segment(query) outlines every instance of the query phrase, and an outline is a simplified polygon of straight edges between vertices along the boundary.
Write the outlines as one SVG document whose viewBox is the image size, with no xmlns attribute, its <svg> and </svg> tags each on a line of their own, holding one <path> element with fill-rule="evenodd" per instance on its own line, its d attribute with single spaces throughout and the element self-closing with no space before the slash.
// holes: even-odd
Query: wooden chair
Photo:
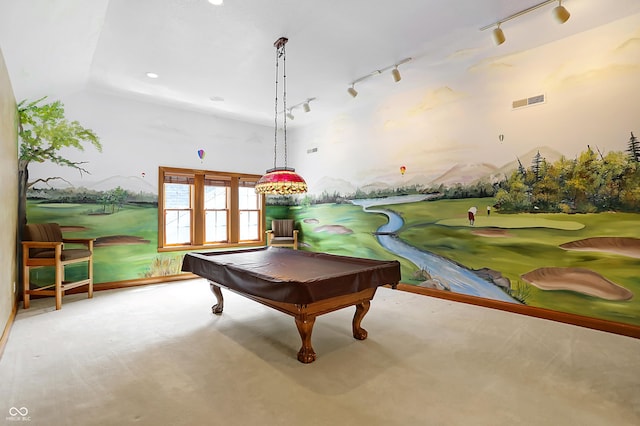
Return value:
<svg viewBox="0 0 640 426">
<path fill-rule="evenodd" d="M 84 285 L 88 285 L 88 297 L 93 298 L 93 261 L 92 257 L 94 239 L 73 239 L 63 238 L 60 226 L 56 223 L 47 223 L 43 224 L 26 224 L 24 235 L 22 243 L 23 253 L 22 259 L 23 271 L 23 303 L 26 310 L 30 305 L 30 295 L 40 295 L 55 296 L 56 310 L 61 309 L 62 297 L 66 291 Z M 42 266 L 51 266 L 55 268 L 55 283 L 42 287 L 30 288 L 30 268 Z M 88 278 L 72 282 L 64 282 L 65 274 L 64 269 L 66 265 L 74 264 L 80 262 L 87 262 L 87 272 Z M 65 243 L 85 245 L 87 248 L 65 248 Z"/>
<path fill-rule="evenodd" d="M 271 246 L 286 247 L 291 247 L 296 251 L 298 248 L 298 230 L 295 229 L 294 220 L 292 219 L 274 219 L 272 222 L 272 229 L 267 231 L 267 244 Z"/>
</svg>

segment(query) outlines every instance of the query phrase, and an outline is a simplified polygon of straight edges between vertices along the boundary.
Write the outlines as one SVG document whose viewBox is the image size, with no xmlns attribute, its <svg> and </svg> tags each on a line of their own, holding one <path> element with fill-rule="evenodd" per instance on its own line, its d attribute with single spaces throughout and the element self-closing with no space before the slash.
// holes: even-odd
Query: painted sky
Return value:
<svg viewBox="0 0 640 426">
<path fill-rule="evenodd" d="M 327 176 L 336 176 L 356 186 L 378 181 L 399 184 L 416 176 L 437 176 L 457 164 L 489 162 L 499 168 L 536 147 L 549 146 L 566 156 L 573 157 L 590 145 L 604 152 L 625 149 L 631 132 L 640 133 L 640 14 L 530 50 L 500 57 L 498 47 L 494 58 L 478 63 L 466 63 L 460 58 L 450 59 L 464 70 L 449 73 L 451 78 L 431 79 L 436 73 L 424 72 L 422 85 L 412 84 L 407 91 L 400 86 L 391 96 L 334 117 L 332 121 L 296 132 L 294 142 L 304 140 L 305 152 L 297 152 L 296 166 L 309 182 L 311 192 L 319 192 L 314 183 Z M 545 94 L 545 103 L 513 110 L 512 101 Z M 319 151 L 311 156 L 305 155 L 307 147 L 316 146 Z M 404 176 L 398 172 L 401 165 L 408 167 Z"/>
</svg>

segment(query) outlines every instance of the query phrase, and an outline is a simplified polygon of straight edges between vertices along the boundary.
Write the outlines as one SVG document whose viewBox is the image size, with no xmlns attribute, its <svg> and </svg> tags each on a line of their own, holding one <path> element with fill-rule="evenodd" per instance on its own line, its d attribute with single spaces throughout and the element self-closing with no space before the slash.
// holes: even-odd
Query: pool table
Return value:
<svg viewBox="0 0 640 426">
<path fill-rule="evenodd" d="M 217 302 L 212 308 L 213 314 L 222 314 L 224 304 L 221 286 L 270 307 L 293 316 L 303 344 L 297 355 L 299 362 L 310 363 L 317 358 L 311 344 L 311 334 L 317 316 L 343 308 L 355 305 L 356 310 L 352 323 L 353 338 L 361 340 L 367 339 L 367 331 L 361 327 L 361 322 L 369 308 L 378 286 L 391 285 L 394 289 L 400 280 L 400 263 L 396 260 L 376 260 L 312 252 L 275 247 L 262 247 L 253 249 L 185 254 L 181 271 L 194 273 L 208 280 Z"/>
</svg>

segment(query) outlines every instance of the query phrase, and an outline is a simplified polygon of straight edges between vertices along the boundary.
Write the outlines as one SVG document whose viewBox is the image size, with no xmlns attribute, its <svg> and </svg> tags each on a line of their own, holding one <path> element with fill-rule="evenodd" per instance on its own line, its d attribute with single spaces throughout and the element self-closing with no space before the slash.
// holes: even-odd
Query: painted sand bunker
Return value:
<svg viewBox="0 0 640 426">
<path fill-rule="evenodd" d="M 485 228 L 483 229 L 478 229 L 471 231 L 472 234 L 485 237 L 509 237 L 512 235 L 504 229 L 492 228 Z"/>
<path fill-rule="evenodd" d="M 313 229 L 314 232 L 324 232 L 332 234 L 350 234 L 354 232 L 350 229 L 341 225 L 323 225 Z"/>
<path fill-rule="evenodd" d="M 613 253 L 635 258 L 640 258 L 640 239 L 625 237 L 594 237 L 561 244 L 560 247 L 566 250 L 587 251 L 595 251 Z"/>
<path fill-rule="evenodd" d="M 627 289 L 612 282 L 595 272 L 584 268 L 572 268 L 547 267 L 537 269 L 522 275 L 521 278 L 527 282 L 543 290 L 568 290 L 608 300 L 616 301 L 629 300 L 633 297 L 633 293 Z"/>
</svg>

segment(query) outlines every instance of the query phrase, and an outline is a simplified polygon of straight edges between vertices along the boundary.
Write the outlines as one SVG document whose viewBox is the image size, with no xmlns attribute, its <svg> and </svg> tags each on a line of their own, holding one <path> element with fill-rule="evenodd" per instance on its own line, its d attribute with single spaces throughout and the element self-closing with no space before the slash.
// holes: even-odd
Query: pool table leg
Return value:
<svg viewBox="0 0 640 426">
<path fill-rule="evenodd" d="M 366 300 L 356 305 L 356 311 L 353 320 L 352 325 L 353 337 L 359 340 L 363 340 L 367 338 L 368 334 L 366 330 L 361 327 L 362 320 L 368 311 L 370 307 L 370 301 Z"/>
<path fill-rule="evenodd" d="M 210 281 L 210 288 L 212 292 L 215 296 L 217 300 L 217 304 L 213 305 L 212 308 L 212 312 L 215 314 L 221 314 L 223 311 L 224 303 L 223 296 L 221 290 L 217 285 Z"/>
<path fill-rule="evenodd" d="M 304 315 L 302 316 L 296 315 L 294 319 L 302 341 L 302 346 L 297 355 L 298 360 L 303 363 L 310 363 L 316 360 L 316 354 L 311 345 L 311 337 L 312 331 L 315 321 L 315 316 L 311 317 Z"/>
</svg>

